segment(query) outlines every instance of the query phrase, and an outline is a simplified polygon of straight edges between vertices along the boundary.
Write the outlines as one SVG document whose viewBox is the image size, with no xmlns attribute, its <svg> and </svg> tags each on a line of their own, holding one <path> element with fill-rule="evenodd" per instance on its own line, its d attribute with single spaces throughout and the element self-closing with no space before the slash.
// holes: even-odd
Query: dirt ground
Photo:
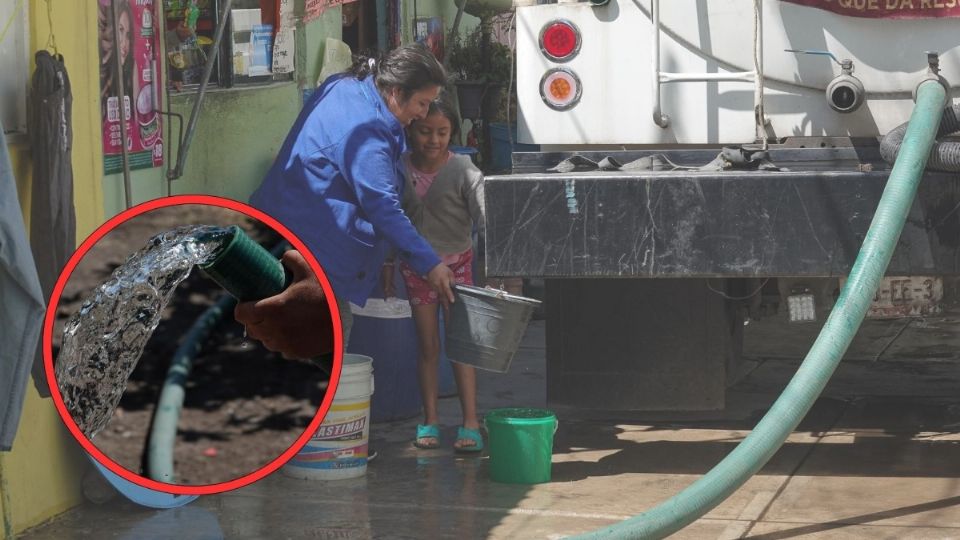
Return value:
<svg viewBox="0 0 960 540">
<path fill-rule="evenodd" d="M 322 372 L 307 363 L 286 360 L 243 338 L 243 328 L 228 313 L 196 357 L 187 387 L 184 407 L 179 420 L 175 456 L 176 483 L 197 485 L 228 481 L 252 472 L 277 458 L 303 433 L 323 398 L 326 379 Z M 166 372 L 177 346 L 195 319 L 224 293 L 219 286 L 196 270 L 180 285 L 129 380 L 121 402 L 107 426 L 92 440 L 97 447 L 124 468 L 146 475 L 146 449 L 151 420 Z M 78 310 L 86 295 L 103 281 L 129 256 L 155 234 L 188 224 L 239 225 L 266 248 L 272 247 L 280 237 L 253 219 L 228 209 L 198 205 L 187 205 L 157 209 L 126 222 L 99 241 L 73 272 L 57 308 L 54 353 L 59 349 L 64 322 Z"/>
</svg>

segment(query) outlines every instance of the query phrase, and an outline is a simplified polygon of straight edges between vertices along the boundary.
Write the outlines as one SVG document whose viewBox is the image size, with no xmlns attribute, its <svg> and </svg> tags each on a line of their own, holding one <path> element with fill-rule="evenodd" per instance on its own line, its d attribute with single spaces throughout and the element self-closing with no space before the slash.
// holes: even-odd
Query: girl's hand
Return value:
<svg viewBox="0 0 960 540">
<path fill-rule="evenodd" d="M 394 263 L 390 262 L 385 262 L 382 269 L 381 276 L 381 282 L 384 295 L 384 300 L 396 296 L 396 289 L 394 281 Z"/>
</svg>

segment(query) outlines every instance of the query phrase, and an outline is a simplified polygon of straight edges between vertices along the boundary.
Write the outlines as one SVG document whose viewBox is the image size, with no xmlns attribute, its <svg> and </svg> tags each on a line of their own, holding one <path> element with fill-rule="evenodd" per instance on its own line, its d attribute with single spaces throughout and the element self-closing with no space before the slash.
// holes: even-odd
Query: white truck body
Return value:
<svg viewBox="0 0 960 540">
<path fill-rule="evenodd" d="M 655 86 L 651 0 L 613 0 L 598 8 L 586 2 L 516 6 L 517 50 L 518 142 L 545 145 L 599 145 L 611 147 L 735 144 L 753 142 L 756 138 L 754 82 L 745 81 L 725 82 L 673 82 L 661 84 L 661 107 L 670 117 L 669 127 L 662 128 L 653 122 Z M 779 0 L 763 0 L 762 9 L 763 94 L 768 137 L 815 136 L 871 137 L 881 135 L 907 120 L 912 108 L 912 91 L 926 71 L 924 51 L 938 51 L 944 76 L 953 83 L 960 83 L 960 19 L 884 19 L 851 17 Z M 663 0 L 660 4 L 660 70 L 664 72 L 721 74 L 754 70 L 754 2 L 749 0 Z M 841 68 L 828 57 L 790 53 L 784 49 L 825 50 L 854 63 L 854 75 L 863 82 L 867 99 L 857 111 L 844 114 L 830 109 L 823 91 Z M 557 66 L 569 69 L 578 75 L 583 85 L 581 102 L 568 111 L 555 111 L 544 104 L 539 87 L 544 72 Z M 539 35 L 544 26 L 557 19 L 569 20 L 580 30 L 582 42 L 579 54 L 567 62 L 553 62 L 540 51 Z M 892 0 L 850 0 L 839 4 L 862 5 L 864 10 Z M 944 7 L 953 0 L 908 3 Z"/>
</svg>

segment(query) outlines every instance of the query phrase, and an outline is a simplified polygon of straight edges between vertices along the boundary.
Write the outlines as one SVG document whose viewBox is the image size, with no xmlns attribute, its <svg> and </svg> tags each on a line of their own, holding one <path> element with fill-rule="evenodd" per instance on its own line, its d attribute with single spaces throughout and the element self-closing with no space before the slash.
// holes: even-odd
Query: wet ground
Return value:
<svg viewBox="0 0 960 540">
<path fill-rule="evenodd" d="M 750 371 L 729 391 L 726 411 L 710 413 L 635 415 L 587 421 L 561 418 L 555 441 L 551 482 L 534 486 L 501 484 L 489 480 L 487 456 L 460 458 L 450 450 L 459 413 L 456 398 L 441 399 L 443 449 L 420 451 L 410 445 L 417 419 L 373 425 L 372 446 L 380 452 L 362 479 L 325 482 L 297 480 L 276 474 L 256 484 L 228 494 L 204 497 L 179 510 L 151 511 L 118 499 L 102 506 L 88 504 L 24 535 L 29 540 L 88 538 L 530 538 L 553 539 L 593 530 L 645 511 L 685 488 L 723 458 L 752 428 L 791 377 L 816 327 L 789 327 L 773 318 L 748 325 L 746 351 L 751 356 Z M 765 467 L 723 503 L 674 537 L 692 539 L 764 538 L 915 539 L 960 538 L 960 366 L 955 360 L 960 340 L 960 310 L 940 317 L 906 322 L 869 321 L 826 390 L 801 425 Z M 534 321 L 508 375 L 480 374 L 480 406 L 483 411 L 505 406 L 545 406 L 544 322 Z"/>
</svg>

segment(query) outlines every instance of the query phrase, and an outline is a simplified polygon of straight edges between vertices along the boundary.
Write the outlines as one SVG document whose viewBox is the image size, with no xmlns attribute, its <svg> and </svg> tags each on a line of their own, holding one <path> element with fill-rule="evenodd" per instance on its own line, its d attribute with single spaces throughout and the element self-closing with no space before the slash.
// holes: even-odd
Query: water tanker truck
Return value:
<svg viewBox="0 0 960 540">
<path fill-rule="evenodd" d="M 548 402 L 555 408 L 618 410 L 706 410 L 724 408 L 725 389 L 741 374 L 744 321 L 774 316 L 793 323 L 824 321 L 857 255 L 886 184 L 921 83 L 933 79 L 947 87 L 947 106 L 934 149 L 888 269 L 870 306 L 870 317 L 902 317 L 936 313 L 960 273 L 960 147 L 948 139 L 960 127 L 950 97 L 953 83 L 960 83 L 960 41 L 955 37 L 960 8 L 955 1 L 827 0 L 622 0 L 543 3 L 515 0 L 516 48 L 517 142 L 539 145 L 540 152 L 513 153 L 510 173 L 487 176 L 486 262 L 488 275 L 521 277 L 545 282 Z"/>
</svg>

